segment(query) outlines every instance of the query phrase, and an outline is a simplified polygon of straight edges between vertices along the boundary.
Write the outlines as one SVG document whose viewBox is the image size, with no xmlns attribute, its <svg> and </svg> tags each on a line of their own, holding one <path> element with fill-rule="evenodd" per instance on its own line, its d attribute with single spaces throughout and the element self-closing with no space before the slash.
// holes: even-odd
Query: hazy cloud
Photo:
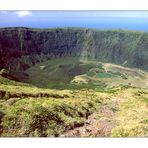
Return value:
<svg viewBox="0 0 148 148">
<path fill-rule="evenodd" d="M 32 12 L 30 11 L 16 11 L 13 13 L 17 14 L 18 17 L 31 16 L 32 14 Z"/>
<path fill-rule="evenodd" d="M 0 11 L 2 14 L 7 14 L 9 12 L 7 11 Z"/>
</svg>

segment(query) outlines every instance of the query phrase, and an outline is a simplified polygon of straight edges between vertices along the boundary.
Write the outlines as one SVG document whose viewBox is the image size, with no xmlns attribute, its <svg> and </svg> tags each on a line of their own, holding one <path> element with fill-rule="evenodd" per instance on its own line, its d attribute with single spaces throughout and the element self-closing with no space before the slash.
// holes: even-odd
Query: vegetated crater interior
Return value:
<svg viewBox="0 0 148 148">
<path fill-rule="evenodd" d="M 135 31 L 113 30 L 98 30 L 79 28 L 65 28 L 45 29 L 21 28 L 4 28 L 0 29 L 0 67 L 7 69 L 12 77 L 16 80 L 23 82 L 29 83 L 35 85 L 39 87 L 56 88 L 62 88 L 69 87 L 69 84 L 76 81 L 77 77 L 75 76 L 86 74 L 81 79 L 85 84 L 92 80 L 82 80 L 87 79 L 86 76 L 91 77 L 89 76 L 90 72 L 94 77 L 98 73 L 94 69 L 101 68 L 103 74 L 105 69 L 104 63 L 111 63 L 119 65 L 126 67 L 135 68 L 139 68 L 146 71 L 148 70 L 148 56 L 147 52 L 148 42 L 148 33 Z M 104 77 L 109 77 L 116 74 L 109 74 L 114 72 L 118 72 L 122 69 L 116 68 L 116 70 L 109 69 L 112 71 L 108 74 L 104 74 Z"/>
<path fill-rule="evenodd" d="M 62 137 L 144 137 L 148 136 L 148 120 L 147 118 L 148 108 L 148 33 L 140 31 L 118 30 L 100 30 L 80 28 L 64 28 L 42 29 L 19 27 L 10 27 L 6 28 L 0 28 L 0 136 L 3 137 Z"/>
</svg>

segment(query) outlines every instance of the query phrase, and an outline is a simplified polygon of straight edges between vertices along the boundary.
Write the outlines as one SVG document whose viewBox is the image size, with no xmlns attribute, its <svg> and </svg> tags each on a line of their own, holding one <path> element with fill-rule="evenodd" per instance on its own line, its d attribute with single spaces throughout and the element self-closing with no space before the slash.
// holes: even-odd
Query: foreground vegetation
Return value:
<svg viewBox="0 0 148 148">
<path fill-rule="evenodd" d="M 98 92 L 90 89 L 72 90 L 58 90 L 42 89 L 31 86 L 20 86 L 1 84 L 0 87 L 0 132 L 1 136 L 6 137 L 31 137 L 33 136 L 38 137 L 67 136 L 101 136 L 124 137 L 143 137 L 148 136 L 148 126 L 147 122 L 148 108 L 148 93 L 145 88 L 144 90 L 133 88 L 125 87 L 121 87 L 117 89 L 111 93 L 105 92 Z M 93 127 L 89 132 L 89 134 L 85 134 L 81 135 L 81 131 L 78 133 L 73 135 L 67 134 L 70 131 L 78 129 L 86 126 L 86 122 L 92 115 L 96 117 L 96 120 L 92 127 Z M 110 130 L 109 134 L 104 134 L 100 135 L 100 130 L 97 134 L 93 134 L 94 130 L 99 129 L 102 123 L 100 122 L 101 120 L 105 121 L 106 125 L 106 120 L 114 125 Z M 103 106 L 107 106 L 114 114 L 114 116 L 106 117 L 102 111 Z M 113 102 L 118 102 L 116 106 Z"/>
<path fill-rule="evenodd" d="M 117 125 L 119 125 L 112 129 L 111 134 L 112 137 L 148 137 L 148 123 L 147 119 L 148 115 L 148 91 L 144 90 L 132 89 L 127 89 L 122 92 L 122 95 L 117 95 L 118 98 L 120 103 L 119 102 L 119 107 L 118 105 L 116 115 L 114 118 L 115 121 L 117 121 Z"/>
<path fill-rule="evenodd" d="M 95 61 L 89 61 L 79 60 L 76 58 L 69 58 L 65 58 L 50 60 L 36 65 L 26 70 L 23 75 L 19 75 L 19 78 L 23 76 L 29 76 L 28 83 L 24 83 L 17 81 L 16 75 L 10 71 L 3 69 L 0 72 L 0 137 L 58 137 L 60 136 L 67 137 L 75 136 L 74 137 L 148 137 L 148 121 L 147 117 L 148 113 L 148 109 L 147 72 L 138 69 L 126 68 L 125 67 L 108 63 L 103 63 Z"/>
<path fill-rule="evenodd" d="M 1 136 L 58 136 L 68 130 L 75 127 L 83 124 L 87 117 L 91 114 L 97 109 L 98 109 L 102 101 L 102 98 L 98 97 L 94 92 L 85 90 L 81 91 L 66 91 L 46 90 L 42 91 L 42 96 L 38 96 L 41 89 L 27 87 L 23 87 L 19 90 L 17 86 L 6 86 L 2 85 L 1 88 L 1 93 L 6 87 L 9 94 L 13 94 L 16 90 L 16 96 L 10 95 L 6 98 L 7 97 L 1 97 L 0 103 L 1 123 Z M 20 92 L 26 92 L 25 96 Z M 46 94 L 51 94 L 49 95 Z"/>
</svg>

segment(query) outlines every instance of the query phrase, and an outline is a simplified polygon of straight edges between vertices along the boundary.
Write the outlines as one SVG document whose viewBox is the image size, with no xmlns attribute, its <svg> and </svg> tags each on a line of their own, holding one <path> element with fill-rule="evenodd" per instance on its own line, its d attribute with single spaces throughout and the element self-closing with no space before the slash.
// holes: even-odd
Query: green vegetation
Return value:
<svg viewBox="0 0 148 148">
<path fill-rule="evenodd" d="M 113 119 L 118 121 L 118 126 L 113 129 L 111 135 L 111 136 L 116 137 L 147 137 L 148 135 L 148 126 L 147 121 L 148 107 L 145 102 L 148 98 L 148 92 L 146 91 L 142 91 L 144 92 L 134 89 L 127 89 L 129 90 L 125 90 L 125 94 L 122 94 L 120 100 L 122 101 L 118 108 L 117 112 L 116 113 L 116 117 Z M 140 95 L 137 95 L 138 94 Z"/>
<path fill-rule="evenodd" d="M 105 118 L 100 111 L 103 105 L 109 104 L 111 112 L 113 112 L 117 115 L 110 120 L 116 125 L 106 136 L 118 137 L 147 136 L 147 122 L 146 113 L 147 107 L 143 105 L 147 104 L 147 95 L 145 91 L 139 90 L 129 85 L 130 81 L 138 87 L 140 84 L 146 88 L 145 84 L 147 77 L 147 73 L 143 71 L 139 71 L 134 69 L 130 69 L 115 65 L 102 63 L 95 61 L 86 61 L 76 58 L 64 57 L 66 58 L 52 59 L 38 64 L 26 70 L 25 72 L 28 77 L 27 83 L 18 82 L 7 78 L 12 78 L 11 73 L 5 70 L 1 70 L 0 82 L 0 135 L 6 137 L 10 136 L 13 137 L 41 137 L 60 136 L 72 130 L 83 127 L 86 123 L 85 123 L 92 114 L 96 114 L 98 122 Z M 115 101 L 123 102 L 117 107 L 112 105 L 112 98 L 119 99 Z M 98 135 L 90 132 L 87 136 L 96 136 Z M 114 86 L 109 87 L 111 82 L 114 82 Z M 133 77 L 137 75 L 139 81 Z M 97 128 L 95 123 L 92 128 Z M 7 73 L 7 77 L 1 73 Z M 19 79 L 21 74 L 18 72 L 19 74 Z M 122 95 L 127 94 L 126 97 Z M 138 107 L 138 114 L 136 111 Z M 143 107 L 143 111 L 141 112 L 142 107 Z M 35 87 L 34 85 L 38 86 L 40 87 Z"/>
<path fill-rule="evenodd" d="M 114 76 L 112 73 L 98 73 L 96 76 L 100 78 L 110 78 Z"/>
<path fill-rule="evenodd" d="M 134 31 L 114 30 L 100 30 L 76 28 L 65 28 L 43 29 L 26 28 L 22 27 L 12 28 L 1 28 L 0 31 L 0 116 L 0 137 L 57 137 L 61 136 L 66 137 L 74 136 L 89 137 L 148 137 L 148 91 L 147 93 L 148 85 L 147 81 L 148 79 L 148 33 Z"/>
<path fill-rule="evenodd" d="M 7 86 L 2 85 L 1 89 L 5 90 L 6 88 L 9 93 L 9 98 L 5 99 L 5 98 L 1 100 L 0 106 L 1 106 L 0 112 L 3 112 L 5 115 L 2 120 L 1 124 L 3 128 L 2 136 L 55 136 L 59 136 L 67 130 L 74 128 L 83 124 L 87 117 L 98 109 L 103 99 L 99 97 L 92 91 L 86 91 L 88 90 L 80 91 L 66 91 L 48 90 L 40 89 L 32 87 L 23 87 L 18 91 L 18 87 L 9 85 Z M 11 95 L 15 92 L 15 96 Z M 38 95 L 38 94 L 42 92 L 42 95 Z"/>
<path fill-rule="evenodd" d="M 28 77 L 27 83 L 29 83 L 38 87 L 44 88 L 57 89 L 61 90 L 68 89 L 73 90 L 87 88 L 85 89 L 103 90 L 113 88 L 115 87 L 126 86 L 128 85 L 134 87 L 147 87 L 145 83 L 146 83 L 147 77 L 147 72 L 133 69 L 111 64 L 107 64 L 95 61 L 81 60 L 75 57 L 71 58 L 72 57 L 66 57 L 64 58 L 52 59 L 33 66 L 25 71 L 25 72 L 28 76 Z M 135 76 L 139 78 L 135 80 Z"/>
<path fill-rule="evenodd" d="M 148 33 L 144 32 L 133 31 L 123 30 L 101 30 L 77 28 L 67 28 L 39 29 L 35 28 L 12 27 L 8 28 L 0 28 L 0 56 L 4 58 L 0 58 L 0 67 L 5 68 L 9 68 L 9 70 L 19 71 L 23 71 L 29 68 L 38 63 L 46 61 L 52 58 L 71 57 L 75 57 L 80 59 L 84 59 L 95 60 L 103 62 L 109 62 L 126 66 L 140 68 L 144 70 L 148 70 L 147 64 L 148 62 L 147 51 L 148 39 Z M 4 52 L 7 51 L 7 54 Z"/>
<path fill-rule="evenodd" d="M 29 84 L 24 83 L 11 80 L 4 77 L 0 76 L 0 84 L 10 85 L 21 86 L 25 86 L 23 85 L 28 86 Z"/>
<path fill-rule="evenodd" d="M 139 137 L 148 136 L 147 117 L 146 119 L 148 106 L 147 101 L 148 98 L 146 89 L 138 89 L 129 87 L 121 87 L 109 89 L 103 89 L 99 88 L 95 90 L 90 89 L 72 90 L 59 90 L 38 88 L 33 86 L 25 85 L 22 82 L 22 85 L 15 85 L 1 84 L 0 87 L 0 125 L 1 129 L 0 132 L 1 136 L 6 137 L 33 137 L 40 137 L 61 136 L 70 131 L 80 127 L 80 128 L 84 126 L 86 121 L 92 114 L 96 114 L 98 122 L 107 118 L 98 110 L 102 110 L 103 106 L 108 104 L 111 110 L 115 115 L 109 119 L 116 125 L 111 131 L 110 136 L 115 137 Z M 113 102 L 119 102 L 116 107 Z M 96 136 L 90 133 L 89 135 Z M 95 124 L 92 126 L 96 126 Z"/>
<path fill-rule="evenodd" d="M 84 74 L 88 72 L 91 68 L 96 67 L 97 67 L 96 65 L 92 63 L 88 63 L 82 62 L 77 58 L 65 57 L 66 58 L 55 59 L 51 60 L 38 64 L 33 67 L 29 68 L 26 72 L 29 76 L 29 83 L 30 83 L 37 86 L 42 87 L 50 88 L 55 89 L 74 89 L 78 87 L 81 88 L 80 84 L 79 86 L 78 86 L 74 84 L 71 84 L 71 82 L 75 76 Z M 84 85 L 82 85 L 82 88 L 84 88 Z M 88 86 L 85 87 L 88 88 Z"/>
</svg>

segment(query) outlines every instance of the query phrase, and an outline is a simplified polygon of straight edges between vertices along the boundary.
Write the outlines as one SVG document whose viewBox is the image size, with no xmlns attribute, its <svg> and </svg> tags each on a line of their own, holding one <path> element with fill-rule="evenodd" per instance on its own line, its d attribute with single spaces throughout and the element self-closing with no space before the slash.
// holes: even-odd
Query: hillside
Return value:
<svg viewBox="0 0 148 148">
<path fill-rule="evenodd" d="M 94 61 L 88 61 L 83 60 L 79 61 L 78 58 L 70 57 L 64 57 L 66 58 L 61 58 L 49 60 L 48 61 L 37 64 L 26 70 L 25 72 L 28 76 L 28 80 L 26 82 L 39 87 L 57 89 L 73 89 L 88 88 L 96 90 L 99 89 L 109 88 L 113 88 L 123 86 L 130 86 L 140 88 L 148 88 L 148 72 L 140 70 L 140 69 L 129 68 L 125 68 L 125 67 L 113 64 Z"/>
<path fill-rule="evenodd" d="M 85 89 L 81 90 L 60 90 L 40 89 L 36 87 L 22 85 L 0 84 L 0 136 L 5 137 L 148 137 L 148 121 L 147 117 L 148 111 L 148 93 L 147 89 L 140 89 L 124 87 L 120 87 L 113 89 L 109 91 L 103 92 Z"/>
<path fill-rule="evenodd" d="M 0 137 L 147 137 L 148 135 L 148 47 L 148 33 L 144 32 L 119 30 L 98 30 L 79 28 L 63 28 L 43 29 L 27 28 L 21 27 L 19 28 L 0 28 L 0 117 Z"/>
<path fill-rule="evenodd" d="M 0 28 L 0 57 L 2 57 L 0 60 L 0 67 L 4 67 L 10 70 L 16 70 L 14 71 L 24 70 L 28 68 L 37 63 L 42 62 L 48 60 L 52 58 L 56 58 L 68 56 L 75 57 L 79 57 L 79 59 L 91 60 L 95 60 L 112 63 L 118 64 L 122 64 L 126 66 L 140 68 L 148 71 L 148 53 L 147 55 L 148 49 L 148 33 L 144 32 L 131 31 L 117 30 L 99 30 L 76 28 L 66 28 L 44 29 L 22 28 Z"/>
</svg>

